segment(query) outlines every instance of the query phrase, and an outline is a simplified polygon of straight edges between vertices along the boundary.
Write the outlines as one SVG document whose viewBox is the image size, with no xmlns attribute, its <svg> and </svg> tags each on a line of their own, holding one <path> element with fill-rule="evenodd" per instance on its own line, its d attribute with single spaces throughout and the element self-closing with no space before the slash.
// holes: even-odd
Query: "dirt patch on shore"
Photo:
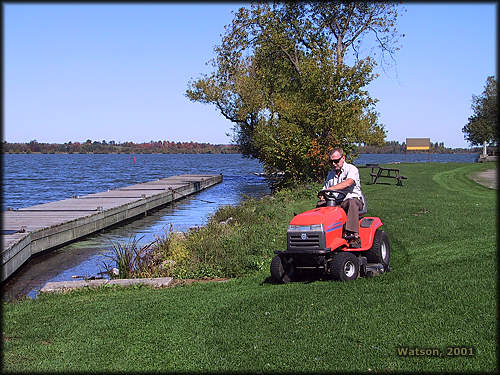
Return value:
<svg viewBox="0 0 500 375">
<path fill-rule="evenodd" d="M 482 185 L 492 189 L 496 189 L 498 188 L 497 179 L 497 169 L 495 168 L 496 169 L 491 169 L 477 173 L 476 173 L 470 176 L 476 182 Z"/>
</svg>

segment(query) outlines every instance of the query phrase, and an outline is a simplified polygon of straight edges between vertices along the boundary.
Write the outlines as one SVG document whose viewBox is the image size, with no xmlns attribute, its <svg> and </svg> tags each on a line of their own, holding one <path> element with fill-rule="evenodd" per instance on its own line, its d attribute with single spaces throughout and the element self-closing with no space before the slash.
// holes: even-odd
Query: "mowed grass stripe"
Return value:
<svg viewBox="0 0 500 375">
<path fill-rule="evenodd" d="M 368 200 L 370 215 L 381 217 L 391 241 L 393 271 L 378 277 L 361 279 L 348 283 L 322 281 L 274 285 L 264 282 L 269 275 L 268 266 L 248 276 L 221 283 L 202 284 L 159 290 L 142 287 L 121 289 L 104 287 L 96 291 L 78 291 L 63 295 L 45 295 L 32 301 L 4 304 L 4 368 L 8 371 L 109 371 L 243 372 L 442 371 L 454 372 L 491 371 L 496 370 L 496 263 L 495 192 L 463 179 L 463 189 L 451 192 L 433 178 L 461 181 L 462 177 L 453 177 L 453 173 L 462 175 L 484 168 L 476 165 L 432 164 L 401 165 L 402 173 L 409 177 L 404 186 L 363 184 Z M 295 191 L 281 193 L 261 206 L 255 200 L 242 209 L 267 217 L 254 223 L 259 228 L 240 226 L 259 246 L 282 247 L 285 243 L 281 237 L 271 244 L 273 237 L 285 235 L 287 217 L 314 205 L 317 185 Z M 475 357 L 436 358 L 432 357 L 397 357 L 397 347 L 439 348 L 443 350 L 450 346 L 474 347 Z M 230 244 L 245 248 L 243 237 Z M 369 179 L 362 170 L 362 183 Z"/>
</svg>

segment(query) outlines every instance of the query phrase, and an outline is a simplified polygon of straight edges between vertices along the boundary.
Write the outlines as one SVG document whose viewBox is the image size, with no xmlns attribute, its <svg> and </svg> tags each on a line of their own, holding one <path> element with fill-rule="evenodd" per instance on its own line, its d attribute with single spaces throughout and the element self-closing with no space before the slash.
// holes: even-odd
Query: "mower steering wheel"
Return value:
<svg viewBox="0 0 500 375">
<path fill-rule="evenodd" d="M 322 195 L 327 202 L 331 201 L 335 202 L 335 205 L 340 205 L 345 198 L 347 194 L 344 191 L 340 190 L 333 190 L 325 189 L 318 192 L 318 196 Z M 334 194 L 336 193 L 337 195 Z"/>
</svg>

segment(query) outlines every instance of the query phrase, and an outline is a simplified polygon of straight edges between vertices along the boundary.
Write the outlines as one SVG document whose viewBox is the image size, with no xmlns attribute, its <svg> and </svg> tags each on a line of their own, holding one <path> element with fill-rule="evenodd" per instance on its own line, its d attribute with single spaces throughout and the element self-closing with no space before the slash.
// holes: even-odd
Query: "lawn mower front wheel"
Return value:
<svg viewBox="0 0 500 375">
<path fill-rule="evenodd" d="M 354 255 L 350 253 L 346 252 L 340 252 L 333 255 L 330 266 L 330 274 L 334 280 L 343 281 L 347 281 L 354 280 L 358 277 L 359 273 L 359 262 L 358 258 Z"/>
<path fill-rule="evenodd" d="M 270 269 L 271 273 L 272 280 L 277 283 L 287 283 L 292 281 L 293 273 L 293 266 L 283 257 L 277 254 L 272 260 Z"/>
</svg>

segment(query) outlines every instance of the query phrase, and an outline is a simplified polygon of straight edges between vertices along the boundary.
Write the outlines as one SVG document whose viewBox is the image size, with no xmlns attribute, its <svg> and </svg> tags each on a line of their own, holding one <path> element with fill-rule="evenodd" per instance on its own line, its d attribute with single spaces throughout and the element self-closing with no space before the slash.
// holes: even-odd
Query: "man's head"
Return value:
<svg viewBox="0 0 500 375">
<path fill-rule="evenodd" d="M 345 156 L 342 148 L 334 148 L 334 149 L 330 151 L 329 157 L 332 164 L 335 170 L 338 171 L 341 169 L 345 161 Z"/>
</svg>

